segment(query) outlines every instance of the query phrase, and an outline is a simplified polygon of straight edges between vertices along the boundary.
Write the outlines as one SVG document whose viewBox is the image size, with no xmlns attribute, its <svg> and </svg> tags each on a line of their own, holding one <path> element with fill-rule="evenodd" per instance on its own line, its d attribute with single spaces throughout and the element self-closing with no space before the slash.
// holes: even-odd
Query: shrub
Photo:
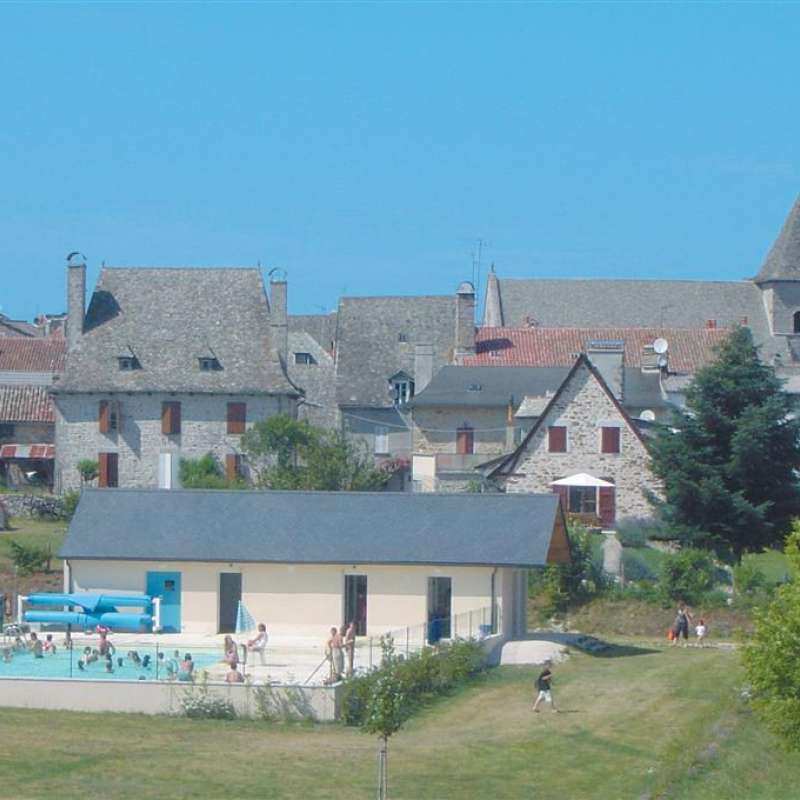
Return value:
<svg viewBox="0 0 800 800">
<path fill-rule="evenodd" d="M 19 574 L 26 575 L 41 569 L 45 563 L 51 556 L 50 552 L 46 549 L 32 545 L 27 545 L 18 541 L 10 540 L 10 546 L 13 563 L 18 569 Z"/>
<path fill-rule="evenodd" d="M 64 494 L 63 499 L 66 519 L 71 520 L 76 510 L 80 497 L 80 492 L 77 490 L 70 490 Z"/>
<path fill-rule="evenodd" d="M 689 548 L 685 548 L 676 553 L 667 555 L 664 560 L 661 571 L 661 583 L 662 591 L 666 598 L 675 601 L 682 601 L 692 604 L 699 604 L 707 592 L 715 586 L 716 569 L 711 555 L 706 552 Z"/>
<path fill-rule="evenodd" d="M 746 558 L 733 568 L 734 582 L 734 586 L 737 593 L 747 595 L 753 595 L 764 589 L 767 583 L 765 576 L 758 568 L 752 560 Z"/>
<path fill-rule="evenodd" d="M 625 577 L 629 581 L 643 581 L 654 582 L 658 576 L 656 571 L 634 550 L 626 549 L 623 550 L 622 559 Z"/>
<path fill-rule="evenodd" d="M 236 715 L 235 707 L 229 699 L 215 694 L 211 694 L 207 686 L 203 684 L 193 690 L 187 690 L 181 698 L 180 703 L 184 716 L 191 719 L 206 719 L 227 720 L 234 719 Z"/>
<path fill-rule="evenodd" d="M 99 462 L 94 460 L 84 459 L 77 462 L 76 467 L 80 476 L 82 484 L 89 484 L 99 476 Z"/>
<path fill-rule="evenodd" d="M 626 547 L 641 547 L 646 546 L 649 539 L 661 540 L 671 538 L 663 524 L 658 520 L 650 518 L 626 517 L 617 522 L 616 534 L 619 541 Z"/>
</svg>

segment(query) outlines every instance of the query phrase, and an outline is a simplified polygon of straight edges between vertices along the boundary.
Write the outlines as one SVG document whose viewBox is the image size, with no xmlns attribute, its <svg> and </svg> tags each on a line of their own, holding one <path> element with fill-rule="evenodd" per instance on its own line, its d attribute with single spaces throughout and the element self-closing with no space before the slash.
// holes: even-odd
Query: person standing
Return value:
<svg viewBox="0 0 800 800">
<path fill-rule="evenodd" d="M 548 658 L 544 663 L 544 668 L 539 675 L 537 679 L 537 683 L 538 695 L 533 707 L 534 712 L 539 713 L 539 706 L 542 702 L 546 702 L 550 704 L 552 713 L 558 713 L 554 703 L 552 695 L 552 661 Z"/>
<path fill-rule="evenodd" d="M 688 636 L 689 626 L 692 616 L 685 604 L 680 603 L 673 625 L 673 632 L 674 636 L 672 646 L 676 646 L 681 636 L 684 638 L 684 646 L 688 646 Z"/>
<path fill-rule="evenodd" d="M 350 621 L 344 635 L 344 643 L 347 666 L 346 669 L 346 677 L 352 677 L 354 670 L 354 655 L 356 640 L 356 621 Z"/>
</svg>

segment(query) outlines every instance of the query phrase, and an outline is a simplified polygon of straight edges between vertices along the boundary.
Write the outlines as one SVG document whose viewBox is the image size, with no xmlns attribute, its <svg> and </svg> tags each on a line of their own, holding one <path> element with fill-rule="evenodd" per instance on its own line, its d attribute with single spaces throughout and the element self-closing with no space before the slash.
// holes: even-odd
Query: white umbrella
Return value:
<svg viewBox="0 0 800 800">
<path fill-rule="evenodd" d="M 587 473 L 579 473 L 551 482 L 550 486 L 581 487 L 613 487 L 614 484 L 596 477 Z"/>
</svg>

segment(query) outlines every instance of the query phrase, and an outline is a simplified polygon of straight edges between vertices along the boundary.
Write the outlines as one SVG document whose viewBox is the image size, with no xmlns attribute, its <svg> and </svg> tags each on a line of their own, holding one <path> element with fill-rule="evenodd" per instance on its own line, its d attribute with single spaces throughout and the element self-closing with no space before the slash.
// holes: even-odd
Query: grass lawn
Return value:
<svg viewBox="0 0 800 800">
<path fill-rule="evenodd" d="M 394 799 L 564 798 L 640 798 L 649 790 L 654 800 L 667 790 L 670 798 L 794 798 L 800 778 L 798 759 L 776 753 L 773 740 L 750 714 L 738 707 L 739 667 L 733 649 L 672 649 L 631 646 L 617 648 L 608 658 L 574 653 L 566 664 L 556 665 L 554 693 L 562 714 L 532 713 L 534 668 L 500 667 L 455 695 L 435 703 L 413 719 L 391 739 L 389 749 L 389 796 Z M 0 775 L 0 797 L 37 797 L 85 798 L 87 794 L 120 798 L 178 797 L 371 798 L 375 796 L 378 741 L 357 731 L 329 725 L 272 726 L 256 722 L 195 721 L 127 715 L 98 715 L 5 710 L 0 713 Z"/>
<path fill-rule="evenodd" d="M 12 530 L 0 531 L 0 593 L 5 592 L 11 594 L 14 586 L 21 593 L 29 593 L 35 591 L 51 591 L 60 589 L 62 580 L 61 575 L 62 563 L 56 556 L 60 549 L 67 523 L 63 521 L 46 521 L 20 517 L 12 517 Z M 53 555 L 51 566 L 53 572 L 48 574 L 37 572 L 27 576 L 21 576 L 15 580 L 14 575 L 14 567 L 11 555 L 10 541 L 15 541 L 45 549 L 49 546 Z"/>
<path fill-rule="evenodd" d="M 774 584 L 783 583 L 791 576 L 793 571 L 789 562 L 783 552 L 775 550 L 770 550 L 763 553 L 747 555 L 743 559 L 753 562 L 763 574 L 769 583 Z"/>
</svg>

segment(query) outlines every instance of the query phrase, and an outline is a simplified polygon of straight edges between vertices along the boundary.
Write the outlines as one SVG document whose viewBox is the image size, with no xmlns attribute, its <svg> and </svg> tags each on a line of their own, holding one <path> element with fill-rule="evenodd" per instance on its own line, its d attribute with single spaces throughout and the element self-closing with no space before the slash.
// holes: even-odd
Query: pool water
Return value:
<svg viewBox="0 0 800 800">
<path fill-rule="evenodd" d="M 28 651 L 14 651 L 11 660 L 6 661 L 0 651 L 0 677 L 37 678 L 57 679 L 66 678 L 89 680 L 168 680 L 167 663 L 173 657 L 174 648 L 170 649 L 144 646 L 118 648 L 113 656 L 113 673 L 105 672 L 105 658 L 86 665 L 82 671 L 77 664 L 83 655 L 83 647 L 77 645 L 71 650 L 59 648 L 55 654 L 45 653 L 43 658 L 36 658 Z M 205 652 L 195 649 L 189 651 L 195 664 L 195 675 L 220 661 L 219 649 Z M 145 655 L 151 656 L 148 668 L 135 664 L 128 656 L 129 650 L 135 650 L 143 660 Z M 159 652 L 164 654 L 163 661 L 158 659 Z M 1 652 L 11 645 L 2 645 Z M 117 662 L 122 657 L 122 666 Z"/>
</svg>

